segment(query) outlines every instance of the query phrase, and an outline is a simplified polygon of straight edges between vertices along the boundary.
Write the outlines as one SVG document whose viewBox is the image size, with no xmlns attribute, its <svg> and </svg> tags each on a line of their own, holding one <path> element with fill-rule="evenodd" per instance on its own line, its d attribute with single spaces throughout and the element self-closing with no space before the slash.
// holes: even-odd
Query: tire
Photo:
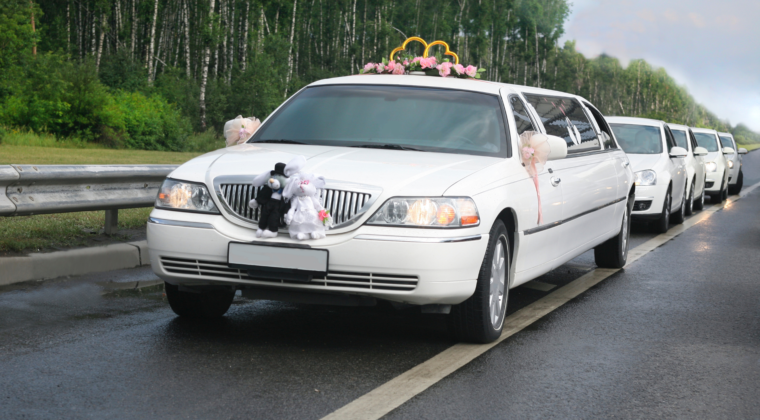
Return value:
<svg viewBox="0 0 760 420">
<path fill-rule="evenodd" d="M 594 254 L 596 265 L 602 268 L 621 268 L 626 264 L 629 245 L 631 222 L 631 213 L 635 198 L 632 194 L 628 199 L 625 212 L 622 221 L 620 232 L 614 237 L 601 244 L 594 248 Z"/>
<path fill-rule="evenodd" d="M 685 209 L 685 215 L 690 216 L 693 214 L 694 210 L 694 195 L 695 183 L 696 182 L 692 181 L 690 191 L 685 203 L 686 208 Z"/>
<path fill-rule="evenodd" d="M 729 184 L 729 190 L 730 194 L 739 194 L 741 191 L 743 187 L 743 173 L 741 169 L 737 177 L 737 181 L 735 185 L 731 186 Z"/>
<path fill-rule="evenodd" d="M 656 233 L 665 233 L 668 231 L 670 218 L 670 208 L 672 201 L 671 190 L 669 189 L 664 200 L 662 213 L 659 219 L 653 222 L 653 226 Z"/>
<path fill-rule="evenodd" d="M 671 222 L 674 224 L 681 224 L 685 221 L 686 201 L 685 193 L 686 189 L 686 186 L 684 186 L 684 194 L 682 194 L 682 200 L 681 204 L 677 213 L 671 214 Z"/>
<path fill-rule="evenodd" d="M 724 181 L 724 185 L 725 187 L 722 191 L 720 197 L 720 202 L 727 200 L 728 196 L 728 188 L 727 181 Z"/>
<path fill-rule="evenodd" d="M 171 308 L 178 316 L 190 318 L 204 318 L 209 319 L 218 318 L 224 315 L 228 310 L 234 298 L 235 294 L 235 290 L 205 290 L 194 293 L 190 292 L 180 291 L 178 286 L 165 282 L 165 292 Z"/>
<path fill-rule="evenodd" d="M 703 186 L 701 194 L 699 199 L 695 202 L 694 203 L 694 209 L 697 210 L 703 210 L 705 202 L 705 194 L 706 196 L 705 189 L 705 184 L 703 181 Z"/>
<path fill-rule="evenodd" d="M 501 334 L 506 311 L 510 280 L 509 239 L 507 229 L 502 221 L 497 220 L 490 231 L 488 246 L 479 273 L 475 290 L 472 296 L 460 304 L 454 305 L 448 318 L 450 332 L 455 340 L 477 343 L 487 343 L 495 341 Z"/>
</svg>

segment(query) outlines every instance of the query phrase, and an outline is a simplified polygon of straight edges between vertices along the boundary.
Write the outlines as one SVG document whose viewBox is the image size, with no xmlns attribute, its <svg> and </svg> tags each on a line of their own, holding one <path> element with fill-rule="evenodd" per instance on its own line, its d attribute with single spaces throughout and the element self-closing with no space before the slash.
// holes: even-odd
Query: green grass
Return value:
<svg viewBox="0 0 760 420">
<path fill-rule="evenodd" d="M 0 144 L 0 165 L 15 164 L 70 164 L 74 165 L 87 164 L 181 164 L 201 154 L 197 152 L 167 152 L 132 150 L 60 148 L 53 147 L 21 146 Z"/>
<path fill-rule="evenodd" d="M 744 144 L 738 144 L 737 142 L 737 146 L 740 148 L 744 148 L 750 151 L 760 148 L 760 143 Z"/>
<path fill-rule="evenodd" d="M 0 218 L 0 252 L 31 252 L 92 245 L 94 240 L 109 240 L 99 233 L 104 226 L 105 212 L 83 212 Z M 141 208 L 119 210 L 119 229 L 140 229 L 145 226 L 149 214 L 152 208 Z M 116 236 L 116 240 L 130 240 L 125 236 Z"/>
</svg>

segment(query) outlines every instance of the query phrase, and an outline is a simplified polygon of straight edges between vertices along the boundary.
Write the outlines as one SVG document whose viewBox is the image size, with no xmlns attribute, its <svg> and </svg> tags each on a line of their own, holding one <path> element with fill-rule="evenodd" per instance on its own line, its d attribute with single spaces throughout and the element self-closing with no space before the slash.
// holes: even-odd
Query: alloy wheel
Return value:
<svg viewBox="0 0 760 420">
<path fill-rule="evenodd" d="M 497 243 L 493 253 L 491 268 L 490 289 L 489 296 L 490 318 L 494 329 L 500 329 L 503 321 L 503 309 L 505 294 L 506 284 L 506 271 L 505 267 L 506 261 L 505 247 L 501 237 Z"/>
</svg>

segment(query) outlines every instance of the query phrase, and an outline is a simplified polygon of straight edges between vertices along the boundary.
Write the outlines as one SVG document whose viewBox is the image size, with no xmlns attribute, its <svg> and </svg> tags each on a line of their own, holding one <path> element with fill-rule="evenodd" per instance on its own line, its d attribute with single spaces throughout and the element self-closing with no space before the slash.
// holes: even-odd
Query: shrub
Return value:
<svg viewBox="0 0 760 420">
<path fill-rule="evenodd" d="M 124 122 L 126 132 L 125 141 L 125 146 L 133 149 L 156 150 L 179 151 L 184 149 L 185 143 L 191 131 L 190 123 L 183 118 L 178 110 L 158 95 L 148 97 L 138 92 L 132 92 L 118 91 L 115 96 L 115 102 Z"/>
</svg>

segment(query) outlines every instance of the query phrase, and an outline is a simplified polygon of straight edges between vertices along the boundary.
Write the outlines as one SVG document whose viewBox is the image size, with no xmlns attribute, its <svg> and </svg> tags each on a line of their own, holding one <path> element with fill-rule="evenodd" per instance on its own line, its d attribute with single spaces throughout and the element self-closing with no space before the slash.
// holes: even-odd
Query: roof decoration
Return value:
<svg viewBox="0 0 760 420">
<path fill-rule="evenodd" d="M 447 43 L 439 40 L 429 43 L 419 37 L 408 37 L 401 46 L 394 49 L 389 55 L 389 59 L 385 59 L 380 63 L 367 63 L 362 70 L 362 74 L 424 74 L 430 76 L 468 78 L 480 79 L 480 74 L 486 70 L 471 65 L 465 66 L 459 63 L 459 58 L 457 54 L 451 51 Z M 425 48 L 422 56 L 415 57 L 410 55 L 395 57 L 397 52 L 403 52 L 408 44 L 413 41 L 420 42 Z M 429 49 L 436 45 L 441 45 L 445 47 L 444 56 L 451 56 L 454 60 L 453 64 L 448 58 L 443 58 L 442 62 L 438 64 L 438 58 L 429 56 Z"/>
</svg>

